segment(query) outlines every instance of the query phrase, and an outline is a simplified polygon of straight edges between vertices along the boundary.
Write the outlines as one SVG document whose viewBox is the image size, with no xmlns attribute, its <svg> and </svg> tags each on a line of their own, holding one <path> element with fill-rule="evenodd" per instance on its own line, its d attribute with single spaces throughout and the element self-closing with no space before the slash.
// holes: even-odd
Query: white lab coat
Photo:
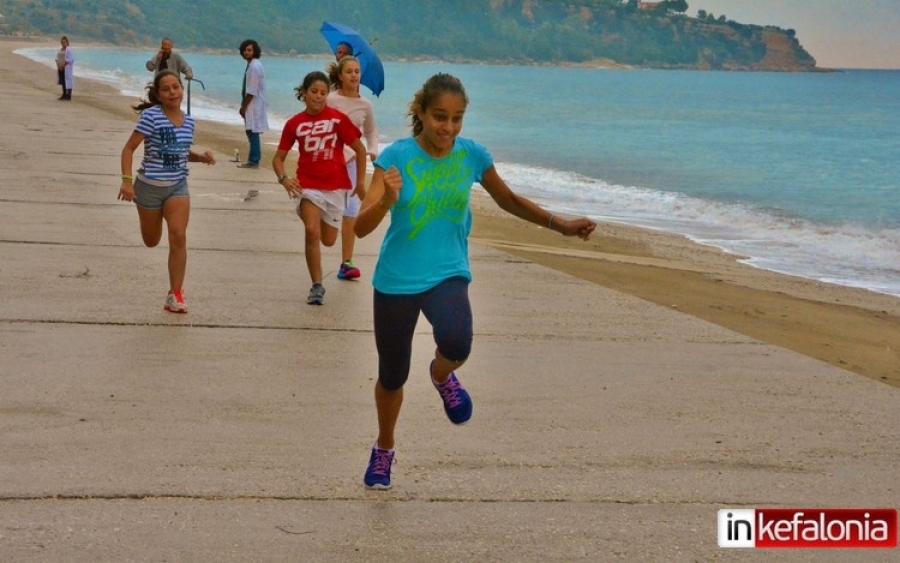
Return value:
<svg viewBox="0 0 900 563">
<path fill-rule="evenodd" d="M 253 59 L 249 64 L 245 72 L 246 86 L 246 93 L 251 94 L 253 98 L 246 111 L 244 119 L 245 123 L 245 130 L 249 130 L 257 133 L 262 133 L 268 131 L 269 127 L 267 119 L 267 101 L 265 91 L 265 83 L 263 66 L 259 59 Z"/>
</svg>

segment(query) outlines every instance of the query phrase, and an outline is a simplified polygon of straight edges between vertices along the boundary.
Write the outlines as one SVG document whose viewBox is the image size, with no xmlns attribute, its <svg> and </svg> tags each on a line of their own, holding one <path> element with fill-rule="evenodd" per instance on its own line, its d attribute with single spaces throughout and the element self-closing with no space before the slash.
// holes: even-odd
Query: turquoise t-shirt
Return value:
<svg viewBox="0 0 900 563">
<path fill-rule="evenodd" d="M 402 173 L 402 186 L 398 200 L 391 209 L 391 222 L 383 241 L 373 277 L 373 285 L 380 292 L 388 294 L 413 294 L 423 292 L 454 276 L 461 276 L 471 281 L 468 252 L 468 236 L 473 222 L 469 205 L 472 184 L 481 181 L 482 174 L 493 165 L 492 157 L 484 147 L 469 139 L 457 137 L 452 152 L 443 158 L 433 158 L 421 149 L 415 138 L 411 137 L 393 143 L 376 158 L 375 166 L 383 170 L 395 166 Z"/>
</svg>

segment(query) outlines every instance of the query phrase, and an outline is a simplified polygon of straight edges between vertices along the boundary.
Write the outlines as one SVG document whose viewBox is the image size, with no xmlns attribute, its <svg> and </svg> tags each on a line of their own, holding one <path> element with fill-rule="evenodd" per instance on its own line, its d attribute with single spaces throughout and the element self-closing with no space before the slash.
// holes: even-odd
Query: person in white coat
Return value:
<svg viewBox="0 0 900 563">
<path fill-rule="evenodd" d="M 237 165 L 242 168 L 258 168 L 261 158 L 261 147 L 260 134 L 269 130 L 267 118 L 267 103 L 265 91 L 265 81 L 263 65 L 260 61 L 261 48 L 255 40 L 249 39 L 242 42 L 239 49 L 242 56 L 247 62 L 242 88 L 242 100 L 239 114 L 244 119 L 245 129 L 250 147 L 247 161 Z"/>
<path fill-rule="evenodd" d="M 71 99 L 74 82 L 74 54 L 72 49 L 69 44 L 68 36 L 62 36 L 60 40 L 61 47 L 57 55 L 58 83 L 62 89 L 62 94 L 58 100 L 70 101 Z"/>
</svg>

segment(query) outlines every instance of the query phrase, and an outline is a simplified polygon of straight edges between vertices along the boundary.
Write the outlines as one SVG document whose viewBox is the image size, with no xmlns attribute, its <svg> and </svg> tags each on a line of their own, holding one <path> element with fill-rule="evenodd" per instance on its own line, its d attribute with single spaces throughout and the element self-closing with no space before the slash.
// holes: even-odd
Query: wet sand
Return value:
<svg viewBox="0 0 900 563">
<path fill-rule="evenodd" d="M 547 230 L 504 214 L 481 192 L 472 200 L 476 215 L 472 241 L 501 249 L 511 254 L 587 280 L 689 314 L 770 344 L 781 346 L 890 385 L 900 387 L 900 298 L 769 272 L 739 263 L 739 257 L 691 242 L 684 237 L 616 224 L 603 223 L 589 243 L 563 238 Z M 78 103 L 88 104 L 125 118 L 135 119 L 129 106 L 138 100 L 123 97 L 110 86 L 77 77 L 75 93 Z M 240 128 L 220 123 L 199 121 L 196 145 L 231 155 L 236 147 L 246 154 L 246 138 Z M 55 70 L 11 53 L 16 48 L 41 44 L 1 41 L 0 57 L 14 57 L 22 72 L 32 74 L 37 87 L 55 93 Z M 270 168 L 273 147 L 264 147 L 263 168 Z M 272 130 L 263 137 L 264 144 L 275 142 L 279 132 Z M 551 287 L 546 289 L 550 298 L 562 298 Z M 615 320 L 598 319 L 598 324 Z"/>
</svg>

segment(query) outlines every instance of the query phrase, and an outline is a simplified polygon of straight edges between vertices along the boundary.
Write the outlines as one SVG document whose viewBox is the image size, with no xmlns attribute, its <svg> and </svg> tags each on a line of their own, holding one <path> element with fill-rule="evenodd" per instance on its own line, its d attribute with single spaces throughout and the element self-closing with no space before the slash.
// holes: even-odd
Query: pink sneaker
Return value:
<svg viewBox="0 0 900 563">
<path fill-rule="evenodd" d="M 183 295 L 183 290 L 179 290 L 174 292 L 170 292 L 167 296 L 164 308 L 166 311 L 183 314 L 188 312 Z"/>
<path fill-rule="evenodd" d="M 343 280 L 352 280 L 360 277 L 361 273 L 359 269 L 353 264 L 352 260 L 347 260 L 341 264 L 338 270 L 336 278 Z"/>
</svg>

